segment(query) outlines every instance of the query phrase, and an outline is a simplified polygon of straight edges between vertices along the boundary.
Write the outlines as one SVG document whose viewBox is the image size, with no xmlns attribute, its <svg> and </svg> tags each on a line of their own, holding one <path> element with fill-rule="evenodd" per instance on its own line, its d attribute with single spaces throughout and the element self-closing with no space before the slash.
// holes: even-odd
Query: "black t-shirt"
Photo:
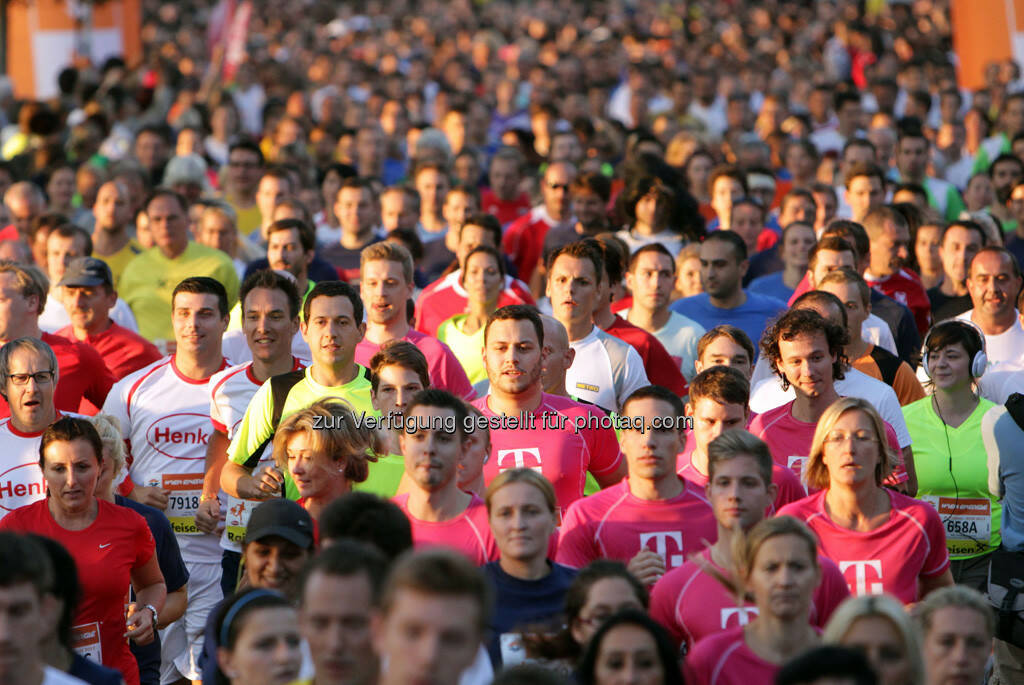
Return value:
<svg viewBox="0 0 1024 685">
<path fill-rule="evenodd" d="M 933 324 L 953 318 L 971 309 L 973 305 L 970 296 L 966 294 L 961 296 L 950 296 L 942 292 L 940 285 L 928 290 L 927 293 L 931 306 Z"/>
</svg>

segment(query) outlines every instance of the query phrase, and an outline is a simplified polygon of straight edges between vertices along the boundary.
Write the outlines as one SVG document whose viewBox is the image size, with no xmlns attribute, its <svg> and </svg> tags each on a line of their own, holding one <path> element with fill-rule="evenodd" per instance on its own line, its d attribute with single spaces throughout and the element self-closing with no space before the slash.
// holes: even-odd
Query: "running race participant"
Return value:
<svg viewBox="0 0 1024 685">
<path fill-rule="evenodd" d="M 697 374 L 714 366 L 724 366 L 735 368 L 749 382 L 753 370 L 756 353 L 754 345 L 743 330 L 727 324 L 721 324 L 707 331 L 698 342 L 697 357 L 693 365 Z"/>
<path fill-rule="evenodd" d="M 541 472 L 554 486 L 558 502 L 560 519 L 570 504 L 583 497 L 587 472 L 592 473 L 600 486 L 607 487 L 619 482 L 626 472 L 609 418 L 599 410 L 564 397 L 546 394 L 542 388 L 543 347 L 545 343 L 543 323 L 534 309 L 523 304 L 500 308 L 489 320 L 485 329 L 484 361 L 490 382 L 490 393 L 472 403 L 491 421 L 491 436 L 493 455 L 484 466 L 484 480 L 489 483 L 503 471 L 514 468 L 532 468 Z"/>
<path fill-rule="evenodd" d="M 848 397 L 839 399 L 827 409 L 819 420 L 805 472 L 805 484 L 819 492 L 783 508 L 778 514 L 794 516 L 807 522 L 821 541 L 822 553 L 838 564 L 853 595 L 890 593 L 905 604 L 915 603 L 936 588 L 952 584 L 944 529 L 938 512 L 930 505 L 881 486 L 895 462 L 895 451 L 886 447 L 884 423 L 869 402 Z"/>
<path fill-rule="evenodd" d="M 393 500 L 407 515 L 411 523 L 415 547 L 444 546 L 455 549 L 478 566 L 498 558 L 499 552 L 489 527 L 485 502 L 477 496 L 460 491 L 457 482 L 457 467 L 466 446 L 468 409 L 461 400 L 443 390 L 428 389 L 417 394 L 407 407 L 404 418 L 406 425 L 399 441 L 411 487 L 407 493 L 399 495 Z"/>
<path fill-rule="evenodd" d="M 687 417 L 692 421 L 683 450 L 679 455 L 678 474 L 700 489 L 705 489 L 709 476 L 708 445 L 725 431 L 745 429 L 751 418 L 747 405 L 749 397 L 749 384 L 739 371 L 734 368 L 714 366 L 698 374 L 690 388 L 689 402 L 686 407 Z M 784 505 L 801 498 L 806 494 L 798 478 L 791 470 L 773 462 L 770 482 L 774 484 L 775 498 L 765 511 L 766 515 L 771 516 Z"/>
<path fill-rule="evenodd" d="M 59 336 L 41 331 L 38 325 L 38 317 L 45 304 L 46 291 L 27 269 L 11 263 L 0 263 L 0 345 L 22 337 L 33 337 L 41 340 L 50 346 L 57 358 L 59 379 L 54 397 L 55 406 L 59 411 L 78 412 L 81 405 L 95 414 L 95 408 L 103 405 L 114 379 L 98 352 L 89 345 L 79 342 L 71 342 Z M 10 411 L 7 403 L 4 399 L 0 404 L 0 418 L 8 416 Z"/>
<path fill-rule="evenodd" d="M 198 658 L 201 650 L 203 628 L 209 612 L 221 599 L 221 551 L 217 535 L 199 529 L 195 520 L 203 494 L 205 455 L 212 430 L 209 423 L 211 377 L 227 365 L 221 354 L 221 339 L 228 322 L 228 295 L 219 281 L 206 277 L 187 278 L 175 287 L 172 298 L 172 319 L 176 345 L 176 353 L 129 375 L 116 384 L 102 410 L 119 420 L 128 450 L 129 475 L 120 488 L 123 494 L 164 511 L 177 536 L 181 552 L 189 572 L 188 592 L 189 604 L 184 616 L 162 630 L 162 680 L 200 677 Z"/>
<path fill-rule="evenodd" d="M 654 335 L 678 364 L 687 382 L 691 382 L 695 375 L 694 364 L 697 357 L 697 342 L 706 330 L 694 320 L 668 309 L 676 276 L 675 261 L 670 251 L 658 242 L 638 248 L 632 255 L 625 278 L 627 286 L 632 294 L 632 303 L 630 307 L 620 312 L 630 323 L 643 329 Z"/>
<path fill-rule="evenodd" d="M 717 523 L 717 539 L 714 545 L 680 567 L 669 572 L 654 586 L 651 595 L 651 615 L 668 629 L 676 645 L 684 655 L 700 640 L 723 631 L 747 624 L 758 611 L 752 604 L 737 605 L 737 600 L 715 576 L 730 578 L 735 565 L 734 548 L 737 538 L 748 534 L 755 525 L 766 518 L 765 512 L 777 498 L 776 487 L 768 478 L 777 468 L 765 443 L 745 430 L 735 430 L 723 434 L 710 443 L 708 468 L 712 475 L 703 489 L 712 505 Z M 850 594 L 844 579 L 834 563 L 819 556 L 822 578 L 813 594 L 809 616 L 811 625 L 823 627 L 833 612 Z"/>
<path fill-rule="evenodd" d="M 39 464 L 39 443 L 44 430 L 61 416 L 54 404 L 54 391 L 58 381 L 57 361 L 52 349 L 45 343 L 36 338 L 20 338 L 9 342 L 0 349 L 0 380 L 3 398 L 9 403 L 11 415 L 0 424 L 0 444 L 5 472 L 0 478 L 0 519 L 20 507 L 45 498 L 45 482 Z"/>
<path fill-rule="evenodd" d="M 992 640 L 996 627 L 991 605 L 985 596 L 970 588 L 957 586 L 939 589 L 915 607 L 914 614 L 922 636 L 922 653 L 926 671 L 926 685 L 944 685 L 951 682 L 976 683 L 984 680 Z M 1008 684 L 1015 681 L 1000 679 L 995 682 Z"/>
<path fill-rule="evenodd" d="M 246 499 L 265 499 L 278 494 L 280 484 L 272 477 L 262 478 L 266 471 L 254 472 L 266 448 L 271 444 L 277 425 L 281 419 L 323 397 L 336 396 L 350 403 L 357 413 L 374 414 L 370 399 L 369 370 L 354 361 L 355 349 L 364 332 L 362 303 L 355 289 L 347 283 L 331 281 L 317 284 L 306 298 L 303 307 L 303 320 L 300 329 L 311 350 L 312 364 L 303 371 L 274 377 L 263 384 L 253 397 L 228 449 L 229 460 L 222 471 L 221 486 L 228 494 Z M 291 499 L 298 499 L 298 493 L 289 476 L 285 473 L 286 495 Z"/>
<path fill-rule="evenodd" d="M 925 338 L 925 371 L 931 380 L 933 395 L 903 408 L 915 445 L 915 457 L 919 486 L 917 497 L 936 507 L 944 526 L 954 582 L 980 590 L 987 590 L 989 557 L 1001 544 L 1001 501 L 989 488 L 990 474 L 982 427 L 984 415 L 996 405 L 976 394 L 977 382 L 987 366 L 983 334 L 969 322 L 952 320 L 936 324 Z"/>
<path fill-rule="evenodd" d="M 223 524 L 220 545 L 223 549 L 224 578 L 234 579 L 237 575 L 241 546 L 249 516 L 262 499 L 243 499 L 227 494 L 223 521 L 219 496 L 222 471 L 228 460 L 227 451 L 252 398 L 263 383 L 271 377 L 301 369 L 303 364 L 292 353 L 292 340 L 299 327 L 300 300 L 295 286 L 289 278 L 265 269 L 246 278 L 240 292 L 242 328 L 252 361 L 227 368 L 214 374 L 209 381 L 209 414 L 212 427 L 206 450 L 205 474 L 201 502 L 196 515 L 196 526 L 205 533 L 214 533 Z M 256 468 L 273 465 L 272 450 L 268 448 Z M 233 586 L 225 589 L 225 596 L 233 591 Z"/>
<path fill-rule="evenodd" d="M 935 286 L 927 291 L 932 311 L 933 321 L 940 322 L 959 315 L 973 307 L 967 286 L 968 268 L 974 256 L 986 243 L 986 234 L 977 222 L 970 220 L 959 220 L 946 227 L 942 234 L 938 252 L 942 267 L 942 280 Z"/>
<path fill-rule="evenodd" d="M 414 291 L 412 257 L 404 247 L 393 242 L 385 241 L 365 247 L 360 256 L 360 294 L 366 308 L 366 333 L 356 348 L 356 362 L 366 367 L 382 344 L 392 340 L 406 340 L 417 346 L 427 358 L 432 387 L 446 390 L 467 400 L 475 398 L 475 394 L 463 368 L 449 347 L 435 338 L 410 328 L 406 312 L 406 305 Z"/>
<path fill-rule="evenodd" d="M 956 318 L 970 321 L 979 327 L 985 336 L 987 359 L 992 366 L 1004 363 L 1024 365 L 1024 331 L 1016 305 L 1016 298 L 1024 282 L 1017 259 L 1003 247 L 990 245 L 980 249 L 971 261 L 968 269 L 967 286 L 973 308 Z"/>
<path fill-rule="evenodd" d="M 91 237 L 93 244 L 93 255 L 106 263 L 112 272 L 114 288 L 119 284 L 120 277 L 129 261 L 142 251 L 142 246 L 133 238 L 128 230 L 132 215 L 128 188 L 119 180 L 112 180 L 104 183 L 99 187 L 92 210 L 94 221 L 93 231 Z"/>
<path fill-rule="evenodd" d="M 303 652 L 295 607 L 288 599 L 276 593 L 258 589 L 246 589 L 229 598 L 217 611 L 216 620 L 211 623 L 210 630 L 222 637 L 209 681 L 229 685 L 287 685 L 298 680 L 303 662 Z"/>
<path fill-rule="evenodd" d="M 570 189 L 577 175 L 575 167 L 569 162 L 557 162 L 547 166 L 540 184 L 543 203 L 510 224 L 504 234 L 501 245 L 502 251 L 511 257 L 519 277 L 530 284 L 534 271 L 542 263 L 544 240 L 550 230 L 571 230 L 575 223 L 572 213 Z"/>
<path fill-rule="evenodd" d="M 677 655 L 673 653 L 667 634 L 663 628 L 642 611 L 627 610 L 615 614 L 601 625 L 587 646 L 576 674 L 577 680 L 581 685 L 619 685 L 623 676 L 635 678 L 650 685 L 683 685 L 682 674 Z"/>
<path fill-rule="evenodd" d="M 734 560 L 734 575 L 738 591 L 752 593 L 758 614 L 748 623 L 717 633 L 698 642 L 687 656 L 685 667 L 688 682 L 704 685 L 743 685 L 772 682 L 781 665 L 804 650 L 819 643 L 818 631 L 807 622 L 814 592 L 821 580 L 822 573 L 818 560 L 817 540 L 807 526 L 793 518 L 781 516 L 764 520 L 755 526 L 746 538 L 741 558 Z"/>
<path fill-rule="evenodd" d="M 630 571 L 644 584 L 651 585 L 667 571 L 682 565 L 686 557 L 716 539 L 713 512 L 704 495 L 676 474 L 676 455 L 683 449 L 684 407 L 680 398 L 661 386 L 648 386 L 633 393 L 622 406 L 622 445 L 628 464 L 628 476 L 620 484 L 578 501 L 571 506 L 563 519 L 556 561 L 578 569 L 601 557 L 629 563 Z"/>
<path fill-rule="evenodd" d="M 878 675 L 878 685 L 905 685 L 909 683 L 923 683 L 924 669 L 917 628 L 902 605 L 890 596 L 882 595 L 870 595 L 848 599 L 832 616 L 821 635 L 825 644 L 835 644 L 859 650 L 865 654 Z"/>
<path fill-rule="evenodd" d="M 160 359 L 162 355 L 154 345 L 136 333 L 116 323 L 110 316 L 110 311 L 117 298 L 110 269 L 102 260 L 91 257 L 81 257 L 71 262 L 58 285 L 63 289 L 64 305 L 70 318 L 70 324 L 55 333 L 69 341 L 87 343 L 99 353 L 115 379 L 119 380 L 129 374 Z"/>
<path fill-rule="evenodd" d="M 547 294 L 551 302 L 553 316 L 565 327 L 576 356 L 574 364 L 568 371 L 566 380 L 569 393 L 610 412 L 617 411 L 626 398 L 634 391 L 649 384 L 641 358 L 633 347 L 595 326 L 593 315 L 602 291 L 601 286 L 605 271 L 604 261 L 601 250 L 592 243 L 579 240 L 549 254 L 547 262 Z"/>
<path fill-rule="evenodd" d="M 869 285 L 891 298 L 909 307 L 914 316 L 919 334 L 924 335 L 931 323 L 930 303 L 918 276 L 904 267 L 909 255 L 909 229 L 906 220 L 900 212 L 889 206 L 880 206 L 868 212 L 862 223 L 870 239 L 870 263 L 863 276 Z"/>
</svg>

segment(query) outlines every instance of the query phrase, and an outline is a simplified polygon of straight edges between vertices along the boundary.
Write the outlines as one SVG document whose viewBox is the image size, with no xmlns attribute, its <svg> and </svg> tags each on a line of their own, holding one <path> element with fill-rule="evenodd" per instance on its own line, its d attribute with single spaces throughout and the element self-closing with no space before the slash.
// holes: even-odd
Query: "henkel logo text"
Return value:
<svg viewBox="0 0 1024 685">
<path fill-rule="evenodd" d="M 854 582 L 850 583 L 848 576 L 847 581 L 853 594 L 859 596 L 870 594 L 880 594 L 884 592 L 882 580 L 882 566 L 880 560 L 856 560 L 852 561 L 839 561 L 838 565 L 841 573 L 847 576 L 847 569 L 854 568 Z"/>
<path fill-rule="evenodd" d="M 684 561 L 682 537 L 681 532 L 662 532 L 644 533 L 640 535 L 640 548 L 650 548 L 649 542 L 654 541 L 653 551 L 665 559 L 666 565 L 669 569 L 682 565 Z"/>
<path fill-rule="evenodd" d="M 760 611 L 755 607 L 732 607 L 720 609 L 721 627 L 723 630 L 731 627 L 747 625 L 750 621 L 752 617 L 756 617 Z M 730 621 L 736 619 L 730 624 Z"/>
<path fill-rule="evenodd" d="M 148 445 L 161 454 L 173 459 L 203 459 L 210 434 L 210 423 L 208 415 L 190 412 L 183 412 L 162 417 L 153 422 L 147 430 L 146 437 Z"/>
<path fill-rule="evenodd" d="M 499 472 L 515 468 L 528 468 L 540 473 L 542 472 L 542 464 L 539 448 L 518 448 L 514 449 L 500 450 L 497 457 Z"/>
<path fill-rule="evenodd" d="M 40 468 L 37 463 L 28 463 L 15 466 L 0 474 L 0 516 L 17 508 L 42 499 L 45 495 L 45 485 Z"/>
</svg>

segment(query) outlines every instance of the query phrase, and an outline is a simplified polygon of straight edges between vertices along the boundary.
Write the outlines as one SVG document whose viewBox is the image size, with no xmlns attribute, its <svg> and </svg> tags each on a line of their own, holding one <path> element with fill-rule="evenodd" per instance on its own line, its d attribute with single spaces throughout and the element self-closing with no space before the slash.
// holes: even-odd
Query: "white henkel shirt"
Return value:
<svg viewBox="0 0 1024 685">
<path fill-rule="evenodd" d="M 575 360 L 566 373 L 566 388 L 569 394 L 596 405 L 607 411 L 618 412 L 621 405 L 635 390 L 650 384 L 645 371 L 642 359 L 632 346 L 595 326 L 586 337 L 570 344 L 576 353 Z"/>
<path fill-rule="evenodd" d="M 238 426 L 241 422 L 251 399 L 262 384 L 252 375 L 252 361 L 229 367 L 213 375 L 209 382 L 209 417 L 214 429 L 224 432 L 229 440 L 233 439 Z M 264 500 L 246 500 L 226 495 L 225 529 L 220 539 L 220 548 L 241 553 L 241 543 L 251 511 Z M 269 444 L 256 467 L 273 464 L 273 449 Z M 293 356 L 293 371 L 304 367 L 300 360 Z"/>
<path fill-rule="evenodd" d="M 103 412 L 119 418 L 129 451 L 129 476 L 136 485 L 161 487 L 170 491 L 168 507 L 165 512 L 177 536 L 183 560 L 190 562 L 208 563 L 219 562 L 222 555 L 217 535 L 200 533 L 196 527 L 194 518 L 202 491 L 207 443 L 211 434 L 209 378 L 198 381 L 185 377 L 176 368 L 172 355 L 128 375 L 113 386 L 104 404 Z"/>
<path fill-rule="evenodd" d="M 43 431 L 28 433 L 21 432 L 11 425 L 11 419 L 7 418 L 0 422 L 0 520 L 12 510 L 45 498 L 46 487 L 42 472 L 39 466 L 39 447 Z M 57 418 L 64 416 L 82 417 L 78 414 L 57 412 Z"/>
</svg>

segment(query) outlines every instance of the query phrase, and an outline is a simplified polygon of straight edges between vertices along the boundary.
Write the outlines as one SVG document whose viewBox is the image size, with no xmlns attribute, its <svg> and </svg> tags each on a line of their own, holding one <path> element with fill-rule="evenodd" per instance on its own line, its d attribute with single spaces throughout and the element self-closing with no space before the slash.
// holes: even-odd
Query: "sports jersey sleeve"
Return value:
<svg viewBox="0 0 1024 685">
<path fill-rule="evenodd" d="M 789 503 L 794 502 L 806 496 L 804 488 L 799 479 L 792 470 L 785 468 L 773 469 L 773 481 L 777 488 L 777 494 L 774 503 L 774 508 L 776 512 Z"/>
<path fill-rule="evenodd" d="M 651 335 L 648 359 L 649 366 L 644 369 L 650 382 L 667 388 L 680 397 L 688 395 L 688 385 L 679 367 L 673 360 L 663 345 L 655 337 Z"/>
<path fill-rule="evenodd" d="M 210 404 L 210 418 L 213 429 L 226 435 L 228 431 L 221 413 L 221 409 L 217 397 L 217 388 L 215 385 L 211 391 Z"/>
<path fill-rule="evenodd" d="M 900 449 L 911 445 L 912 441 L 898 400 L 894 391 L 890 388 L 878 394 L 874 401 L 875 406 L 879 414 L 891 427 L 895 432 L 898 443 Z"/>
<path fill-rule="evenodd" d="M 850 596 L 849 587 L 843 575 L 836 564 L 831 559 L 819 556 L 822 576 L 821 580 L 813 595 L 815 610 L 815 616 L 814 625 L 823 628 L 837 608 Z"/>
<path fill-rule="evenodd" d="M 893 382 L 893 388 L 898 398 L 901 405 L 904 406 L 925 397 L 925 392 L 920 382 L 916 377 L 910 367 L 905 361 L 901 361 L 897 369 Z"/>
<path fill-rule="evenodd" d="M 128 452 L 128 458 L 131 459 L 131 423 L 128 405 L 128 395 L 135 378 L 134 373 L 114 384 L 107 395 L 106 400 L 102 405 L 102 412 L 116 418 L 120 425 L 120 429 Z"/>
<path fill-rule="evenodd" d="M 244 466 L 249 466 L 248 462 L 257 451 L 274 433 L 274 428 L 272 424 L 273 412 L 273 400 L 270 382 L 266 382 L 258 389 L 250 402 L 243 418 L 231 442 L 228 452 L 229 459 L 234 463 Z"/>
<path fill-rule="evenodd" d="M 580 500 L 571 505 L 564 517 L 559 534 L 558 550 L 555 558 L 555 562 L 574 568 L 582 568 L 600 556 L 596 547 L 590 522 L 585 515 L 581 514 L 580 503 L 585 500 Z"/>
<path fill-rule="evenodd" d="M 88 370 L 90 380 L 84 391 L 84 396 L 97 407 L 103 407 L 110 391 L 116 380 L 101 356 L 92 346 L 79 343 L 77 346 L 81 355 L 82 368 Z"/>
<path fill-rule="evenodd" d="M 675 609 L 676 600 L 679 595 L 680 589 L 675 582 L 675 572 L 670 572 L 659 579 L 651 590 L 649 615 L 669 633 L 674 645 L 677 649 L 686 639 L 684 632 L 677 619 Z"/>
<path fill-rule="evenodd" d="M 622 407 L 626 399 L 636 390 L 650 384 L 641 359 L 636 350 L 631 346 L 626 345 L 626 352 L 624 356 L 610 355 L 613 361 L 613 377 L 616 390 L 617 407 Z"/>
<path fill-rule="evenodd" d="M 155 542 L 152 534 L 144 519 L 137 513 L 128 509 L 123 509 L 124 512 L 132 514 L 133 522 L 135 526 L 134 542 L 135 556 L 134 562 L 132 565 L 132 572 L 140 568 L 150 561 L 153 557 L 155 553 Z"/>
<path fill-rule="evenodd" d="M 475 399 L 476 393 L 464 369 L 448 345 L 443 342 L 437 341 L 441 348 L 441 353 L 437 355 L 436 369 L 432 369 L 432 376 L 436 386 L 442 388 L 467 401 Z"/>
<path fill-rule="evenodd" d="M 934 577 L 942 574 L 951 566 L 947 548 L 945 529 L 938 513 L 933 506 L 925 504 L 919 508 L 924 512 L 923 527 L 929 542 L 929 550 L 922 566 L 921 576 L 928 577 Z"/>
</svg>

